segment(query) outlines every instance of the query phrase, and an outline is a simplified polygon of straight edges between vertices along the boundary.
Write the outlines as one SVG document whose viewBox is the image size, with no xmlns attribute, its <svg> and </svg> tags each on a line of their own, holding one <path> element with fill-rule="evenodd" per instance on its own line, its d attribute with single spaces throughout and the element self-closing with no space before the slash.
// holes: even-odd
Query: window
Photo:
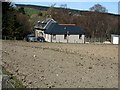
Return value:
<svg viewBox="0 0 120 90">
<path fill-rule="evenodd" d="M 82 35 L 82 34 L 80 34 L 79 37 L 80 40 Z"/>
<path fill-rule="evenodd" d="M 43 35 L 43 33 L 41 32 L 38 33 L 41 35 Z"/>
<path fill-rule="evenodd" d="M 67 34 L 65 34 L 64 37 L 64 39 L 67 39 Z"/>
<path fill-rule="evenodd" d="M 42 32 L 38 32 L 38 36 L 40 37 L 41 36 L 42 38 L 43 34 Z"/>
<path fill-rule="evenodd" d="M 56 36 L 57 35 L 53 34 L 53 40 L 56 40 Z"/>
</svg>

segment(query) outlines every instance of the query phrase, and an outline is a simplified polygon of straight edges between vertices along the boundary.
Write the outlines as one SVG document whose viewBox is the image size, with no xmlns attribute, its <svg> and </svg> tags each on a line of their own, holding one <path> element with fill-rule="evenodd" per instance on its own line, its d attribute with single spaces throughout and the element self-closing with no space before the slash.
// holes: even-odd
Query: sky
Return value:
<svg viewBox="0 0 120 90">
<path fill-rule="evenodd" d="M 60 7 L 61 4 L 67 4 L 67 8 L 75 9 L 82 10 L 90 10 L 88 9 L 96 4 L 100 4 L 105 7 L 107 8 L 105 9 L 107 9 L 109 13 L 118 14 L 118 0 L 115 0 L 111 1 L 113 0 L 107 1 L 109 0 L 105 1 L 107 0 L 102 1 L 102 0 L 101 1 L 99 0 L 95 1 L 97 0 L 91 0 L 91 3 L 90 0 L 89 1 L 89 2 L 84 1 L 80 1 L 80 0 L 79 1 L 73 0 L 69 1 L 71 0 L 68 1 L 68 0 L 67 1 L 63 0 L 58 1 L 56 0 L 57 1 L 51 0 L 46 1 L 48 2 L 42 2 L 45 0 L 39 1 L 34 1 L 33 3 L 33 0 L 31 1 L 27 0 L 29 1 L 23 0 L 25 1 L 20 0 L 22 1 L 17 0 L 13 0 L 14 3 L 19 4 L 27 4 L 34 5 L 47 6 L 51 6 L 51 5 L 56 3 L 55 7 Z"/>
</svg>

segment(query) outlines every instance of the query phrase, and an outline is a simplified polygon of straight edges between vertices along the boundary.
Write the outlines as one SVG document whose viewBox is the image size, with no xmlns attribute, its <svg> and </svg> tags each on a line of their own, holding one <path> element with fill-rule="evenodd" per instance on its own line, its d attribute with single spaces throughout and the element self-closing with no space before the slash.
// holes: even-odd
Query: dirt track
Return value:
<svg viewBox="0 0 120 90">
<path fill-rule="evenodd" d="M 21 80 L 26 87 L 35 88 L 64 88 L 111 88 L 118 87 L 118 46 L 116 45 L 102 45 L 82 44 L 68 44 L 48 43 L 37 43 L 18 41 L 3 41 L 2 44 L 3 49 L 2 58 L 3 66 L 5 66 L 7 70 L 8 70 L 19 79 Z"/>
</svg>

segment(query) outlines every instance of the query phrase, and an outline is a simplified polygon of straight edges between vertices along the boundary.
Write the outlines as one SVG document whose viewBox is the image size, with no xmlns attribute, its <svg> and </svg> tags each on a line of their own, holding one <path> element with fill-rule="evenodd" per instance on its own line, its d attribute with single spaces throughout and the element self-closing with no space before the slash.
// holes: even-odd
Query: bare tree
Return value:
<svg viewBox="0 0 120 90">
<path fill-rule="evenodd" d="M 55 7 L 56 3 L 54 3 L 49 6 L 51 7 Z"/>
<path fill-rule="evenodd" d="M 104 13 L 109 11 L 106 9 L 106 8 L 99 4 L 95 4 L 94 6 L 90 8 L 90 11 L 103 12 Z"/>
<path fill-rule="evenodd" d="M 61 4 L 60 7 L 66 9 L 67 9 L 67 4 Z"/>
</svg>

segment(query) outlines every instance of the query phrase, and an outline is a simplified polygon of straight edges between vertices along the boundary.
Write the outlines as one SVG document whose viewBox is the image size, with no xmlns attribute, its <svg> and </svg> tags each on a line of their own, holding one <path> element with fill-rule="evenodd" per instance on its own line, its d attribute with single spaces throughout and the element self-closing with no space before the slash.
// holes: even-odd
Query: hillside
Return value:
<svg viewBox="0 0 120 90">
<path fill-rule="evenodd" d="M 37 14 L 39 13 L 39 10 L 31 8 L 24 8 L 26 14 L 32 16 L 30 15 Z"/>
<path fill-rule="evenodd" d="M 40 10 L 45 10 L 45 11 L 50 7 L 43 6 L 31 5 L 20 4 L 16 4 L 15 3 L 16 7 L 20 8 L 21 7 L 28 8 L 32 8 Z"/>
<path fill-rule="evenodd" d="M 31 8 L 35 10 L 47 11 L 50 7 L 46 6 L 42 6 L 32 5 L 18 4 L 15 4 L 17 8 L 23 7 L 26 8 Z M 86 13 L 91 11 L 80 10 L 67 8 L 69 9 L 68 10 L 76 14 L 80 14 L 81 12 L 81 14 Z M 117 14 L 108 13 L 106 13 L 110 15 L 119 16 Z M 62 9 L 59 7 L 54 7 L 54 8 L 58 9 Z"/>
</svg>

